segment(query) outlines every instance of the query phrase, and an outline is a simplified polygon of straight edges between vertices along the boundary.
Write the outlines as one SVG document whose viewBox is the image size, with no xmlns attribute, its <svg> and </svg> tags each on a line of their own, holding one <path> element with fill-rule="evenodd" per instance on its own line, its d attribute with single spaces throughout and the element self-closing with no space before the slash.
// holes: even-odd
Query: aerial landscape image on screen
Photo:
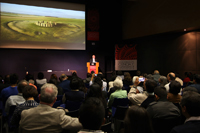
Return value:
<svg viewBox="0 0 200 133">
<path fill-rule="evenodd" d="M 84 44 L 85 42 L 85 11 L 70 10 L 64 9 L 51 8 L 34 6 L 21 5 L 17 4 L 4 3 L 0 3 L 1 15 L 1 40 L 20 41 L 28 41 L 51 42 L 58 42 L 73 43 L 77 43 Z"/>
</svg>

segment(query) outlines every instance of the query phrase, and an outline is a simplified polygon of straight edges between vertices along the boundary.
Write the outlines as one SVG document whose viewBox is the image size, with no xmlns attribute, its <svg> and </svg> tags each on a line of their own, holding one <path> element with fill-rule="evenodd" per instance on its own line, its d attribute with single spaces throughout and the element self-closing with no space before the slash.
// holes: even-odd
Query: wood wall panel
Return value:
<svg viewBox="0 0 200 133">
<path fill-rule="evenodd" d="M 199 4 L 200 6 L 200 1 L 198 0 L 169 0 L 165 1 L 161 0 L 138 0 L 134 2 L 126 1 L 124 1 L 123 8 L 123 19 L 122 23 L 123 27 L 123 39 L 129 39 L 146 36 L 157 34 L 174 31 L 181 30 L 183 31 L 183 29 L 188 28 L 195 28 L 193 27 L 199 28 L 200 26 L 200 18 L 198 14 L 200 11 Z"/>
</svg>

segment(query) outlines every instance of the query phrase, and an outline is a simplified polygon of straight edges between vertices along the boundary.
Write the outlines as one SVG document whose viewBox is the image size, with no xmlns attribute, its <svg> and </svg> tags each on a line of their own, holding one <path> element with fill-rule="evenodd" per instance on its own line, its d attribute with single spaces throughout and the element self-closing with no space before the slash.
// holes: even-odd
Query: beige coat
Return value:
<svg viewBox="0 0 200 133">
<path fill-rule="evenodd" d="M 148 93 L 145 91 L 142 93 L 136 93 L 136 88 L 131 88 L 128 94 L 128 98 L 131 102 L 133 105 L 137 105 L 140 106 L 144 100 L 148 97 Z"/>
<path fill-rule="evenodd" d="M 65 111 L 61 109 L 57 109 L 53 108 L 50 106 L 42 104 L 39 104 L 37 107 L 22 111 L 21 115 L 20 128 L 21 131 L 30 133 L 30 131 L 33 132 L 56 132 L 60 132 L 63 130 L 61 129 L 65 129 L 74 130 L 72 129 L 80 130 L 82 127 L 81 122 L 80 124 L 78 118 L 73 118 L 69 116 L 65 115 Z"/>
</svg>

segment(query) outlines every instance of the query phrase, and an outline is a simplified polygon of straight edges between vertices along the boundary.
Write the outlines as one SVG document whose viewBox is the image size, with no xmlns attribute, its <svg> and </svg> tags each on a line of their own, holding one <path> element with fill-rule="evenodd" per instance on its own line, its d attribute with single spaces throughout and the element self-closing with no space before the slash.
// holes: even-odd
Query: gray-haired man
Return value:
<svg viewBox="0 0 200 133">
<path fill-rule="evenodd" d="M 26 110 L 25 110 L 21 113 L 21 117 L 20 126 L 21 131 L 26 132 L 61 132 L 63 128 L 64 129 L 72 130 L 74 129 L 79 130 L 83 127 L 82 126 L 79 122 L 78 118 L 73 118 L 69 116 L 65 115 L 65 111 L 61 109 L 57 109 L 53 108 L 52 107 L 55 102 L 57 98 L 57 92 L 58 94 L 57 88 L 55 85 L 47 83 L 48 84 L 44 84 L 41 88 L 41 94 L 39 95 L 40 103 L 37 107 Z"/>
</svg>

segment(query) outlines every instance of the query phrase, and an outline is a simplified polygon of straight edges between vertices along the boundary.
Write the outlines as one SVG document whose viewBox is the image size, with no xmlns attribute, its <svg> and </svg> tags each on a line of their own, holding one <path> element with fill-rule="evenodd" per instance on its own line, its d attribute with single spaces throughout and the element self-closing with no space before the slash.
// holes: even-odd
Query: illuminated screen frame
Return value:
<svg viewBox="0 0 200 133">
<path fill-rule="evenodd" d="M 51 21 L 47 22 L 49 21 L 44 22 L 45 24 L 43 25 L 40 22 L 43 20 L 32 23 L 32 26 L 34 23 L 34 27 L 36 24 L 39 28 L 39 25 L 41 28 L 45 29 L 44 27 L 45 25 L 48 29 L 53 27 L 54 28 L 53 26 L 64 26 L 71 30 L 73 30 L 68 33 L 66 32 L 60 33 L 60 34 L 64 36 L 65 34 L 70 36 L 72 34 L 68 34 L 71 32 L 73 33 L 73 35 L 77 34 L 81 34 L 82 40 L 81 43 L 74 43 L 70 42 L 70 43 L 54 41 L 55 42 L 41 41 L 20 41 L 7 40 L 1 39 L 0 42 L 0 48 L 10 48 L 29 49 L 49 49 L 68 50 L 85 50 L 86 46 L 85 41 L 86 43 L 85 20 L 85 5 L 83 4 L 79 4 L 63 2 L 50 1 L 46 0 L 40 1 L 36 0 L 32 1 L 10 0 L 6 0 L 6 1 L 1 0 L 0 3 L 20 4 L 21 5 L 33 6 L 49 8 L 63 9 L 70 10 L 76 10 L 82 12 L 84 12 L 84 20 L 80 19 L 77 19 L 78 21 L 81 20 L 85 22 L 81 22 L 81 23 L 83 27 L 79 28 L 81 27 L 77 24 L 71 23 L 68 24 L 68 23 L 64 25 L 63 23 L 58 23 Z M 46 32 L 44 32 L 38 33 L 37 31 L 37 36 L 39 36 L 38 34 L 45 34 L 46 36 Z M 16 27 L 21 24 L 21 25 L 24 23 L 16 23 L 18 24 L 15 28 L 14 30 L 16 30 Z M 3 35 L 1 32 L 1 37 L 3 37 Z M 41 26 L 41 25 L 44 26 L 42 28 Z M 9 23 L 11 25 L 12 27 L 12 22 L 11 24 Z M 26 34 L 30 34 L 32 33 L 28 33 Z M 23 31 L 22 33 L 19 34 L 23 34 Z M 64 38 L 59 37 L 62 39 Z M 33 33 L 36 34 L 36 32 Z M 83 34 L 84 32 L 84 35 L 82 35 Z M 83 39 L 84 36 L 84 41 Z M 51 39 L 53 38 L 48 38 Z"/>
</svg>

